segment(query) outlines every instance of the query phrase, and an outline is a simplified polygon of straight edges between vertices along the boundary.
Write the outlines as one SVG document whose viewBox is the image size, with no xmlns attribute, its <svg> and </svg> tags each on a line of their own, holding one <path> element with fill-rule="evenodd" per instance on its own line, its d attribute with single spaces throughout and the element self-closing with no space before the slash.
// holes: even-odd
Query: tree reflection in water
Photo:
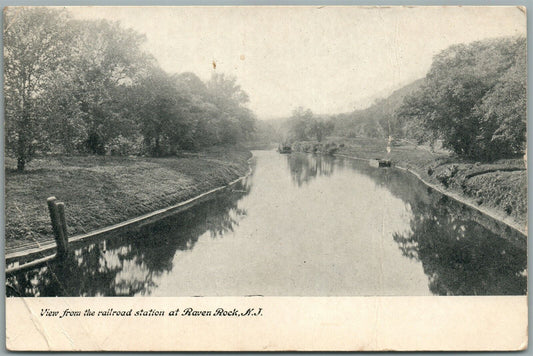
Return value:
<svg viewBox="0 0 533 356">
<path fill-rule="evenodd" d="M 398 245 L 404 256 L 421 262 L 425 273 L 428 277 L 430 291 L 437 295 L 523 295 L 527 293 L 527 270 L 526 237 L 506 226 L 469 207 L 445 196 L 420 183 L 416 177 L 394 169 L 377 169 L 354 161 L 354 168 L 372 177 L 377 184 L 388 188 L 391 193 L 404 201 L 410 213 L 410 232 L 394 233 L 393 238 Z"/>
<path fill-rule="evenodd" d="M 413 205 L 413 216 L 410 223 L 411 232 L 403 234 L 396 233 L 393 237 L 402 252 L 406 256 L 420 261 L 429 280 L 429 286 L 432 293 L 439 295 L 518 295 L 525 294 L 527 290 L 527 279 L 524 273 L 527 266 L 527 258 L 525 251 L 477 223 L 466 219 L 448 201 L 435 206 L 430 206 L 418 204 Z"/>
<path fill-rule="evenodd" d="M 289 188 L 297 190 L 317 177 L 343 173 L 350 180 L 349 170 L 355 169 L 354 179 L 362 174 L 372 178 L 372 183 L 387 190 L 404 204 L 401 213 L 402 229 L 382 238 L 393 240 L 405 257 L 419 262 L 427 276 L 430 292 L 440 295 L 500 295 L 507 294 L 522 295 L 527 292 L 527 269 L 526 237 L 479 212 L 444 196 L 421 183 L 416 177 L 397 169 L 371 167 L 365 162 L 313 155 L 293 154 L 287 157 L 287 164 L 293 184 Z M 70 259 L 61 265 L 52 263 L 47 266 L 7 277 L 7 296 L 79 296 L 107 296 L 149 294 L 157 287 L 154 282 L 172 270 L 177 251 L 192 249 L 201 235 L 219 238 L 236 227 L 247 212 L 236 204 L 239 199 L 250 192 L 251 184 L 249 180 L 233 188 L 231 192 L 224 192 L 190 210 L 129 233 L 94 243 L 87 243 L 84 247 L 77 249 Z M 334 219 L 338 216 L 333 208 L 326 217 Z M 267 197 L 258 196 L 262 204 Z M 368 204 L 381 204 L 377 199 Z M 337 206 L 342 209 L 342 197 Z M 330 242 L 320 240 L 317 244 Z M 397 208 L 402 209 L 401 202 Z"/>
<path fill-rule="evenodd" d="M 43 267 L 17 273 L 6 277 L 6 296 L 130 296 L 138 294 L 148 294 L 155 287 L 154 278 L 172 269 L 172 262 L 176 251 L 192 249 L 200 236 L 206 232 L 210 233 L 211 237 L 219 237 L 228 231 L 232 231 L 246 213 L 243 209 L 237 207 L 238 200 L 249 193 L 251 185 L 246 179 L 210 199 L 182 213 L 161 220 L 133 231 L 76 249 L 67 260 L 61 263 L 52 262 Z"/>
<path fill-rule="evenodd" d="M 329 176 L 334 172 L 335 162 L 335 157 L 300 153 L 294 153 L 287 156 L 287 161 L 293 182 L 295 182 L 300 188 L 304 183 L 307 184 L 315 178 L 321 176 Z"/>
</svg>

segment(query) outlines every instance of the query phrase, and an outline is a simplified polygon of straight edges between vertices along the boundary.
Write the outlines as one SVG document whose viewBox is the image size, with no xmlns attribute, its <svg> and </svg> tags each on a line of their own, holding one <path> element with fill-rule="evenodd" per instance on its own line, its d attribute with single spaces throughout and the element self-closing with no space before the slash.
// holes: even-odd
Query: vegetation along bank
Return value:
<svg viewBox="0 0 533 356">
<path fill-rule="evenodd" d="M 525 232 L 527 219 L 527 174 L 525 158 L 526 144 L 526 103 L 527 99 L 525 46 L 526 42 L 524 37 L 505 37 L 451 46 L 435 56 L 431 68 L 426 76 L 393 92 L 390 96 L 377 100 L 369 108 L 333 115 L 317 115 L 304 108 L 296 109 L 291 117 L 262 126 L 263 136 L 272 135 L 285 144 L 290 144 L 295 151 L 342 155 L 366 159 L 390 159 L 394 165 L 408 169 L 429 184 Z"/>
<path fill-rule="evenodd" d="M 201 79 L 191 72 L 179 72 L 179 67 L 170 74 L 163 70 L 156 59 L 145 50 L 146 36 L 113 21 L 76 19 L 65 9 L 30 7 L 6 11 L 4 39 L 5 77 L 6 248 L 53 237 L 45 199 L 52 195 L 65 203 L 69 235 L 84 233 L 175 204 L 217 187 L 223 186 L 248 172 L 249 151 L 238 147 L 253 136 L 257 119 L 247 106 L 248 96 L 237 83 L 236 78 L 214 71 L 209 79 Z"/>
<path fill-rule="evenodd" d="M 82 234 L 160 209 L 186 200 L 217 187 L 223 186 L 248 173 L 250 152 L 246 150 L 216 147 L 196 153 L 184 153 L 176 157 L 155 158 L 145 157 L 119 157 L 111 156 L 93 157 L 50 157 L 35 159 L 23 174 L 16 171 L 16 160 L 7 158 L 6 167 L 6 250 L 23 245 L 34 246 L 36 242 L 51 240 L 53 235 L 47 209 L 46 200 L 49 196 L 55 196 L 60 200 L 65 202 L 69 236 Z"/>
<path fill-rule="evenodd" d="M 387 154 L 387 141 L 370 138 L 353 138 L 331 137 L 324 142 L 311 141 L 297 142 L 292 146 L 295 151 L 308 153 L 329 154 L 358 159 L 371 160 L 378 158 L 391 160 L 395 167 L 406 169 L 418 176 L 421 180 L 442 192 L 469 204 L 497 219 L 505 222 L 522 232 L 526 232 L 527 214 L 527 174 L 525 161 L 519 158 L 509 159 L 502 159 L 491 162 L 477 162 L 460 158 L 444 150 L 433 150 L 429 147 L 407 142 L 398 142 L 391 148 L 391 152 Z"/>
</svg>

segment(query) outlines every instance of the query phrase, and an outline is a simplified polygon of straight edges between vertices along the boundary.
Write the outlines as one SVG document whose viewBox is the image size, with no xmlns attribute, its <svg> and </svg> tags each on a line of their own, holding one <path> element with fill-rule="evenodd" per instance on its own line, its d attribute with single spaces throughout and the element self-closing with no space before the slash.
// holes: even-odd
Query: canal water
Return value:
<svg viewBox="0 0 533 356">
<path fill-rule="evenodd" d="M 375 168 L 363 161 L 303 154 L 282 155 L 272 151 L 254 151 L 253 173 L 243 181 L 185 212 L 120 235 L 88 243 L 76 249 L 68 261 L 60 264 L 53 263 L 6 277 L 6 293 L 10 296 L 307 296 L 515 295 L 527 294 L 526 237 L 508 227 L 429 188 L 409 173 L 392 168 Z"/>
</svg>

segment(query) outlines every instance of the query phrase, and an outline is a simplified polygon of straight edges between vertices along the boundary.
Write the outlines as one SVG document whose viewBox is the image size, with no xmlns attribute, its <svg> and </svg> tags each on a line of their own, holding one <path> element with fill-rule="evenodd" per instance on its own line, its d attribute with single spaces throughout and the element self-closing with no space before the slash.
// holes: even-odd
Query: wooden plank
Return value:
<svg viewBox="0 0 533 356">
<path fill-rule="evenodd" d="M 67 238 L 64 233 L 65 230 L 63 226 L 64 216 L 64 203 L 58 203 L 56 197 L 52 196 L 47 199 L 47 203 L 49 211 L 52 227 L 57 247 L 57 255 L 61 258 L 67 255 L 68 247 L 68 242 Z M 63 215 L 63 218 L 60 217 Z"/>
</svg>

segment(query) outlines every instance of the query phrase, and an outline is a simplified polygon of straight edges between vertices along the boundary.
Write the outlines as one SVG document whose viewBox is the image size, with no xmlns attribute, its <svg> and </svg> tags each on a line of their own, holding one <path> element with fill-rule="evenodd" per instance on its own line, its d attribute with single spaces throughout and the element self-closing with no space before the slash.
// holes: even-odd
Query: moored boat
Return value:
<svg viewBox="0 0 533 356">
<path fill-rule="evenodd" d="M 287 154 L 292 152 L 292 147 L 289 145 L 279 145 L 278 148 L 278 152 L 282 154 Z"/>
<path fill-rule="evenodd" d="M 391 160 L 381 159 L 375 158 L 377 159 L 370 160 L 369 163 L 371 166 L 376 167 L 391 167 L 392 165 L 392 164 Z"/>
</svg>

